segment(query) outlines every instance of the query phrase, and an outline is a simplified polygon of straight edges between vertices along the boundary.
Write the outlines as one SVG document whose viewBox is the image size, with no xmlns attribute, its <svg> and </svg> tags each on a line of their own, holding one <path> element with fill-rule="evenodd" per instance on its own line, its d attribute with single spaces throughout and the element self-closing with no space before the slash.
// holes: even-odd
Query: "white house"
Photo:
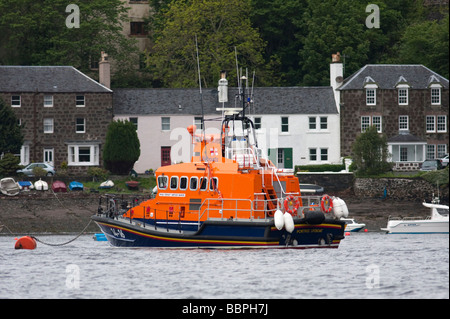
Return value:
<svg viewBox="0 0 450 319">
<path fill-rule="evenodd" d="M 340 163 L 340 120 L 332 87 L 268 87 L 264 88 L 254 88 L 250 107 L 245 113 L 254 119 L 259 145 L 262 149 L 262 156 L 269 158 L 281 168 L 292 168 L 296 165 Z M 222 117 L 221 107 L 239 107 L 241 103 L 237 97 L 237 88 L 230 88 L 228 90 L 228 103 L 219 103 L 217 89 L 204 89 L 201 96 L 198 89 L 115 89 L 114 94 L 114 119 L 126 119 L 136 124 L 141 147 L 141 155 L 134 168 L 139 173 L 176 162 L 189 161 L 191 157 L 190 136 L 186 129 L 190 125 L 194 124 L 201 130 L 202 104 L 207 133 L 219 133 Z"/>
</svg>

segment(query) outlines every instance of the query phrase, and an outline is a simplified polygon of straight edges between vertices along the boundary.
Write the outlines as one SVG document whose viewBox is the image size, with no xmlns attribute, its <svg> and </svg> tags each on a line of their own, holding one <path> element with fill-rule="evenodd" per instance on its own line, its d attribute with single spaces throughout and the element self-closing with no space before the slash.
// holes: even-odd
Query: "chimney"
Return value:
<svg viewBox="0 0 450 319">
<path fill-rule="evenodd" d="M 340 112 L 340 92 L 336 90 L 336 89 L 342 85 L 343 81 L 343 64 L 340 59 L 341 56 L 339 52 L 335 53 L 337 54 L 332 54 L 332 62 L 330 65 L 330 85 L 333 89 L 334 94 L 337 108 L 338 112 Z"/>
<path fill-rule="evenodd" d="M 111 83 L 110 74 L 110 63 L 108 60 L 108 54 L 103 51 L 101 53 L 101 59 L 99 63 L 99 80 L 100 84 L 104 85 L 105 87 L 110 88 L 110 81 Z"/>
</svg>

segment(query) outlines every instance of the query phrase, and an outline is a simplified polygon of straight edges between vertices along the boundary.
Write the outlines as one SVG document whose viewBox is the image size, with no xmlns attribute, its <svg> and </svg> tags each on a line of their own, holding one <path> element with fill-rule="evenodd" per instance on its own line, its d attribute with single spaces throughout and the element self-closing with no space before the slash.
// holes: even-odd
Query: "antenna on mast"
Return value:
<svg viewBox="0 0 450 319">
<path fill-rule="evenodd" d="M 201 77 L 199 59 L 199 53 L 198 48 L 197 35 L 195 34 L 196 53 L 197 57 L 198 76 L 199 80 L 199 84 L 201 103 L 201 109 L 202 115 L 201 119 L 202 131 L 202 144 L 205 140 L 205 133 L 204 116 L 203 99 L 201 81 Z M 201 161 L 203 161 L 203 151 L 201 151 Z"/>
</svg>

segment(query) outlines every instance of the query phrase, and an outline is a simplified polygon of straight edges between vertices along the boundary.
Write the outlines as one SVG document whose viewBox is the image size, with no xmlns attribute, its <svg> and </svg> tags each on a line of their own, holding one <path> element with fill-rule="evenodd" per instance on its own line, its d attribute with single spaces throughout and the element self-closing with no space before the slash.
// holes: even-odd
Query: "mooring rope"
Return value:
<svg viewBox="0 0 450 319">
<path fill-rule="evenodd" d="M 88 228 L 92 221 L 92 218 L 89 222 L 81 232 L 74 238 L 66 242 L 56 244 L 52 243 L 45 242 L 41 240 L 34 236 L 29 236 L 31 237 L 37 241 L 45 245 L 52 246 L 62 246 L 70 243 L 74 241 L 80 237 L 85 231 Z"/>
<path fill-rule="evenodd" d="M 38 242 L 39 242 L 45 245 L 52 246 L 62 246 L 70 243 L 74 241 L 80 237 L 86 230 L 90 225 L 93 220 L 91 218 L 88 223 L 80 233 L 74 238 L 66 242 L 54 244 L 56 243 L 53 243 L 45 242 L 41 240 L 34 236 L 29 236 L 32 238 Z M 11 235 L 12 235 L 16 237 L 18 235 L 11 231 L 11 229 L 1 222 L 0 221 L 0 225 L 7 229 Z M 54 191 L 52 189 L 52 191 L 56 198 L 62 206 L 70 212 L 72 212 L 70 208 L 65 207 Z M 1 227 L 0 226 L 0 229 L 1 231 Z"/>
</svg>

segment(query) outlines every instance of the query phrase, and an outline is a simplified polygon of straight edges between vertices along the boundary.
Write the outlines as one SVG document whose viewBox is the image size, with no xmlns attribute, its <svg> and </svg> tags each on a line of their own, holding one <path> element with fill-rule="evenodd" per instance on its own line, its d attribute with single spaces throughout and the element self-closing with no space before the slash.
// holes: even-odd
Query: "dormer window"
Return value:
<svg viewBox="0 0 450 319">
<path fill-rule="evenodd" d="M 441 103 L 441 88 L 439 87 L 432 87 L 431 90 L 431 104 L 434 105 L 440 105 Z"/>
<path fill-rule="evenodd" d="M 408 105 L 408 88 L 399 88 L 398 91 L 398 104 L 401 105 Z"/>
<path fill-rule="evenodd" d="M 376 105 L 376 89 L 374 88 L 366 88 L 366 105 Z"/>
</svg>

